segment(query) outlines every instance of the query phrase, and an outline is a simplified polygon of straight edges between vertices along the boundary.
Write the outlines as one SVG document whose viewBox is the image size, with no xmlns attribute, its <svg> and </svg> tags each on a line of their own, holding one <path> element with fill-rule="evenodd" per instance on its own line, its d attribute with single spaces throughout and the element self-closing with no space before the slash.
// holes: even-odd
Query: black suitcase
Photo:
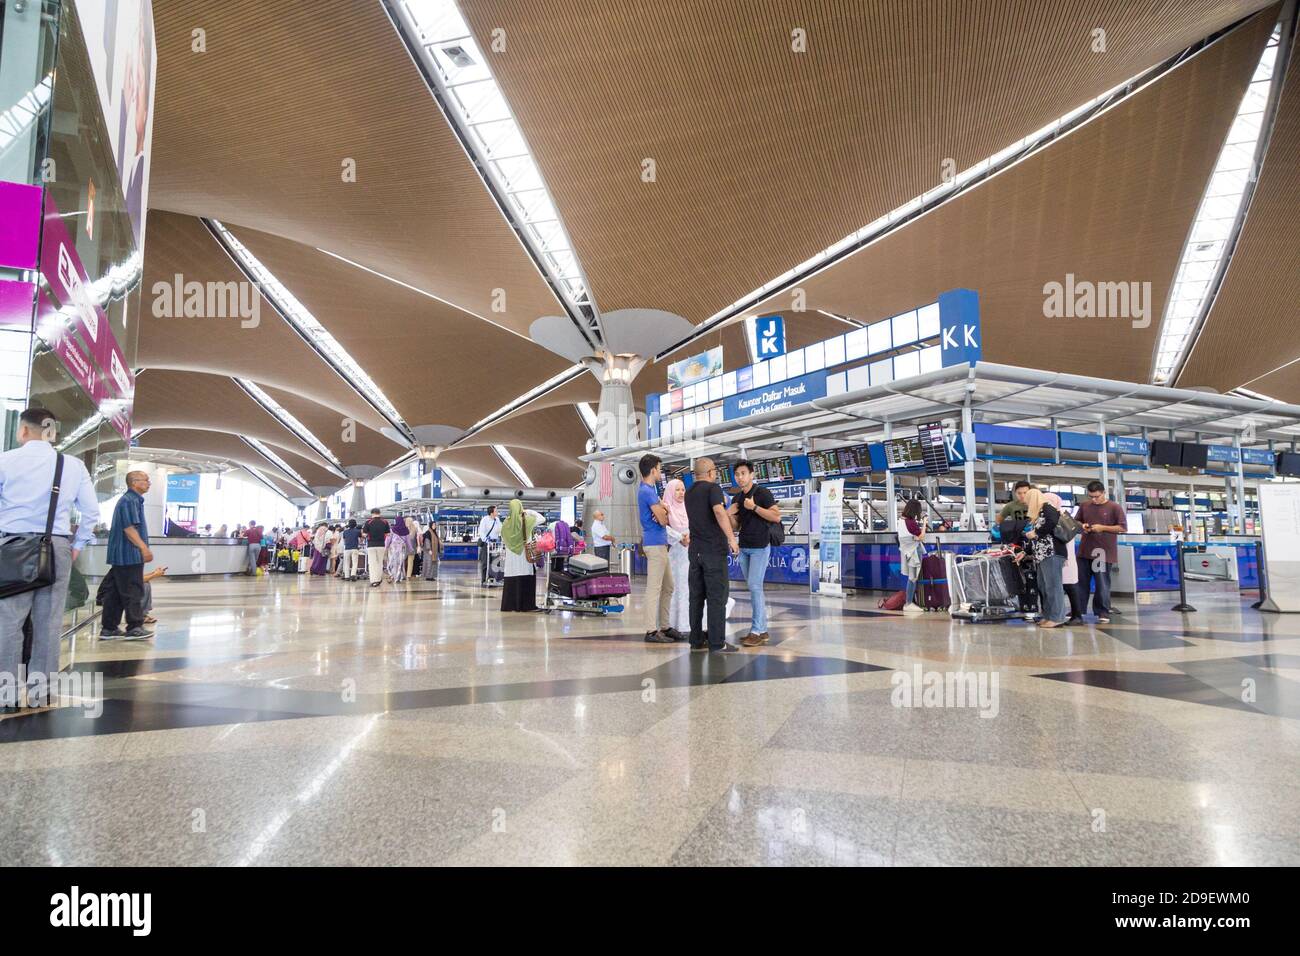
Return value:
<svg viewBox="0 0 1300 956">
<path fill-rule="evenodd" d="M 549 588 L 550 592 L 566 598 L 573 598 L 573 583 L 590 576 L 570 571 L 551 569 Z"/>
<path fill-rule="evenodd" d="M 297 562 L 290 556 L 286 556 L 278 559 L 277 568 L 277 572 L 296 573 L 297 569 Z"/>
</svg>

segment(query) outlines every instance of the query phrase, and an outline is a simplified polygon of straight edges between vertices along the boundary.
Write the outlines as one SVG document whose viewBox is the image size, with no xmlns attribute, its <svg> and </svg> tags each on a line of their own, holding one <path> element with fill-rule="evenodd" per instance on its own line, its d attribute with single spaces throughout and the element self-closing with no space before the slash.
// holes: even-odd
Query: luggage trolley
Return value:
<svg viewBox="0 0 1300 956">
<path fill-rule="evenodd" d="M 951 553 L 947 554 L 948 576 L 952 592 L 951 617 L 976 623 L 1017 618 L 1032 622 L 1040 618 L 1036 589 L 1036 577 L 1028 560 L 1017 566 L 1008 549 L 994 549 L 981 553 L 962 555 Z"/>
<path fill-rule="evenodd" d="M 573 564 L 574 558 L 567 559 L 563 579 L 553 575 L 555 561 L 549 553 L 544 562 L 544 596 L 541 608 L 547 615 L 556 610 L 567 610 L 575 613 L 605 615 L 622 612 L 625 608 L 621 601 L 629 592 L 625 576 L 608 574 L 608 562 L 593 555 L 583 555 L 578 559 L 589 567 L 577 567 Z M 584 595 L 575 597 L 575 591 Z"/>
</svg>

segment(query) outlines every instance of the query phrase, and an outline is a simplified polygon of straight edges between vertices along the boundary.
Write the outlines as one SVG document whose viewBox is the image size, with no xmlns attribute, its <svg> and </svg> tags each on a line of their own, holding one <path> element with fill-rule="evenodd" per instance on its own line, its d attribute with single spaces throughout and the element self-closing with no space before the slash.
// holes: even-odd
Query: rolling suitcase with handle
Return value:
<svg viewBox="0 0 1300 956">
<path fill-rule="evenodd" d="M 923 596 L 923 605 L 926 610 L 936 610 L 947 609 L 950 605 L 950 596 L 947 578 L 946 565 L 943 555 L 938 552 L 922 557 L 920 579 Z"/>
</svg>

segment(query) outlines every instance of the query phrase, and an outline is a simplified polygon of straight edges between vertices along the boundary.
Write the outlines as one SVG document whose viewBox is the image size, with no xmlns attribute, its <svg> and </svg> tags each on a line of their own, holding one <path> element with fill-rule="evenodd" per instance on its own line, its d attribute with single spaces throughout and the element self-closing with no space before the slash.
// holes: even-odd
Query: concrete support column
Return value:
<svg viewBox="0 0 1300 956">
<path fill-rule="evenodd" d="M 354 480 L 352 484 L 351 498 L 349 502 L 348 511 L 349 517 L 354 517 L 365 512 L 367 507 L 366 503 L 365 488 L 365 482 L 360 480 Z"/>
</svg>

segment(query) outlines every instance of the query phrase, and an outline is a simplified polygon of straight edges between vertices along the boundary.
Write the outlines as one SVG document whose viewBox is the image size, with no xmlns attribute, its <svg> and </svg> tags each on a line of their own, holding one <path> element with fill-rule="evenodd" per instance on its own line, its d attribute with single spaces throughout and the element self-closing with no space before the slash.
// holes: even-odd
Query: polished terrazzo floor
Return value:
<svg viewBox="0 0 1300 956">
<path fill-rule="evenodd" d="M 772 646 L 729 657 L 642 643 L 636 601 L 625 615 L 605 619 L 499 613 L 499 592 L 478 589 L 467 569 L 448 568 L 443 581 L 382 587 L 300 576 L 159 583 L 155 588 L 158 636 L 143 644 L 78 637 L 70 667 L 104 679 L 102 700 L 0 719 L 0 859 L 9 864 L 830 864 L 1296 865 L 1300 858 L 1300 619 L 1250 611 L 1249 596 L 1193 593 L 1197 614 L 1173 615 L 1168 594 L 1141 604 L 1122 601 L 1114 623 L 1053 631 L 878 612 L 875 595 L 818 601 L 795 589 L 770 595 Z M 894 681 L 921 670 L 997 676 L 996 716 L 969 706 L 899 707 Z M 103 705 L 100 717 L 82 716 L 88 703 Z M 735 618 L 749 611 L 742 591 Z"/>
</svg>

